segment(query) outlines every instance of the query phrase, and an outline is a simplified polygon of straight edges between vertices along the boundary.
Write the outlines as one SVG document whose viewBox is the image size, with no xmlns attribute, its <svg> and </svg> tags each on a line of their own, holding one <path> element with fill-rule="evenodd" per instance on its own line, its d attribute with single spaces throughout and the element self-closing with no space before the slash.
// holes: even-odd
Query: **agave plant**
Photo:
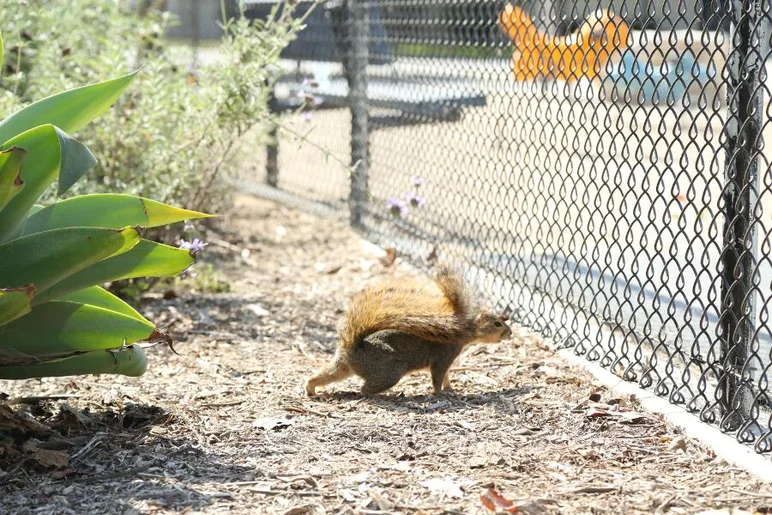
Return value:
<svg viewBox="0 0 772 515">
<path fill-rule="evenodd" d="M 74 197 L 45 206 L 37 204 L 39 198 L 55 181 L 59 197 L 95 165 L 96 159 L 86 147 L 69 136 L 108 109 L 130 84 L 134 74 L 64 92 L 31 104 L 0 121 L 0 379 L 110 373 L 137 376 L 144 374 L 148 364 L 144 351 L 135 342 L 169 339 L 135 309 L 100 286 L 109 281 L 148 276 L 165 277 L 177 275 L 195 263 L 195 252 L 142 239 L 142 229 L 209 216 L 135 196 L 116 194 L 94 194 Z M 2 60 L 2 41 L 0 37 L 0 64 Z"/>
</svg>

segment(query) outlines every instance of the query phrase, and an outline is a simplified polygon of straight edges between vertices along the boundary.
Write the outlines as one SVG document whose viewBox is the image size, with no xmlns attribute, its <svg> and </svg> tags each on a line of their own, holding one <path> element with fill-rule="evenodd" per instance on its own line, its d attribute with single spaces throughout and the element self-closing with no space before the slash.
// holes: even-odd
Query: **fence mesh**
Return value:
<svg viewBox="0 0 772 515">
<path fill-rule="evenodd" d="M 275 86 L 280 120 L 277 167 L 266 178 L 278 189 L 349 212 L 353 225 L 371 239 L 427 264 L 437 257 L 465 261 L 474 277 L 518 323 L 535 328 L 559 344 L 676 403 L 762 452 L 772 451 L 768 380 L 772 356 L 772 181 L 769 145 L 771 112 L 767 68 L 770 46 L 770 3 L 760 0 L 529 2 L 514 4 L 484 0 L 338 0 L 316 5 L 305 31 L 286 54 L 287 75 Z M 246 16 L 266 17 L 269 4 L 248 2 Z"/>
</svg>

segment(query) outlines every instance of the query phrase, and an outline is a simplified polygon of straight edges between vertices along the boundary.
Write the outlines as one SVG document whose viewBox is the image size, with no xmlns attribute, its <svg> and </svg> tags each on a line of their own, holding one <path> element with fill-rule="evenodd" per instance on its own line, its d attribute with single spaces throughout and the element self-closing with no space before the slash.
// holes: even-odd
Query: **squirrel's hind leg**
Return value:
<svg viewBox="0 0 772 515">
<path fill-rule="evenodd" d="M 306 384 L 306 393 L 310 396 L 315 394 L 315 388 L 342 380 L 354 374 L 349 366 L 336 356 L 332 363 L 317 372 L 309 378 Z"/>
<path fill-rule="evenodd" d="M 449 371 L 450 370 L 446 371 L 444 376 L 443 379 L 441 387 L 443 391 L 449 392 L 453 392 L 454 391 L 450 383 L 449 375 Z"/>
<path fill-rule="evenodd" d="M 398 370 L 396 367 L 390 370 L 382 369 L 379 374 L 369 376 L 365 381 L 361 388 L 361 393 L 365 395 L 373 395 L 384 392 L 397 384 L 407 371 Z"/>
</svg>

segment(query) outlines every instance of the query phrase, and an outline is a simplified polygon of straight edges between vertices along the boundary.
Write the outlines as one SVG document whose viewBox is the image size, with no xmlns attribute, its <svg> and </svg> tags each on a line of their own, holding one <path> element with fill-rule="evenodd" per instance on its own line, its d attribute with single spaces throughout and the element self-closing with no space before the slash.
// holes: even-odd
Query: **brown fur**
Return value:
<svg viewBox="0 0 772 515">
<path fill-rule="evenodd" d="M 441 266 L 435 276 L 434 286 L 407 282 L 391 283 L 369 288 L 355 297 L 341 329 L 339 344 L 333 361 L 310 378 L 306 385 L 307 394 L 313 395 L 317 387 L 341 380 L 355 374 L 366 379 L 361 391 L 365 394 L 376 394 L 391 388 L 408 372 L 425 368 L 430 370 L 435 393 L 450 389 L 448 370 L 465 346 L 473 342 L 495 343 L 510 336 L 511 331 L 501 318 L 481 309 L 459 272 L 447 266 Z"/>
<path fill-rule="evenodd" d="M 434 279 L 434 287 L 421 285 L 413 282 L 384 284 L 366 289 L 354 298 L 340 333 L 341 345 L 346 348 L 351 347 L 368 335 L 386 329 L 404 331 L 429 341 L 441 343 L 455 343 L 475 332 L 475 319 L 480 313 L 472 291 L 465 283 L 460 273 L 449 266 L 445 265 L 439 267 Z"/>
</svg>

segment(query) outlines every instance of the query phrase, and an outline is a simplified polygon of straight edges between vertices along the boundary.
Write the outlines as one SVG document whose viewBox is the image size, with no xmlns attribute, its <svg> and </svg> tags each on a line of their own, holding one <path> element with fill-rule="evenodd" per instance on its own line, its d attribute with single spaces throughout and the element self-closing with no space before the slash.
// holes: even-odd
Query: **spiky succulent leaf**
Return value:
<svg viewBox="0 0 772 515">
<path fill-rule="evenodd" d="M 68 182 L 83 175 L 96 164 L 96 160 L 87 147 L 73 139 L 57 127 L 50 125 L 41 125 L 16 136 L 2 145 L 1 150 L 16 147 L 24 149 L 27 153 L 21 166 L 21 179 L 24 183 L 24 187 L 3 209 L 0 218 L 0 242 L 5 241 L 18 229 L 32 207 L 43 193 L 57 177 L 68 176 Z"/>
<path fill-rule="evenodd" d="M 23 379 L 45 377 L 57 377 L 74 375 L 97 374 L 119 374 L 132 377 L 138 377 L 144 374 L 147 368 L 147 357 L 143 349 L 137 345 L 127 347 L 114 350 L 97 350 L 34 364 L 19 366 L 0 366 L 0 379 Z"/>
<path fill-rule="evenodd" d="M 62 295 L 95 285 L 100 285 L 107 282 L 140 277 L 174 277 L 195 263 L 195 259 L 189 251 L 142 239 L 136 246 L 129 251 L 99 262 L 78 273 L 71 276 L 54 285 L 50 290 L 39 295 L 33 300 L 33 305 L 57 298 Z"/>
<path fill-rule="evenodd" d="M 10 288 L 33 284 L 37 291 L 37 295 L 44 293 L 47 289 L 65 279 L 107 258 L 124 253 L 138 244 L 140 238 L 137 229 L 127 228 L 121 230 L 98 228 L 75 227 L 51 230 L 22 237 L 0 245 L 0 288 Z"/>
<path fill-rule="evenodd" d="M 146 228 L 160 226 L 191 219 L 204 218 L 211 216 L 203 213 L 178 208 L 159 202 L 136 196 L 120 194 L 90 194 L 60 201 L 44 208 L 32 215 L 25 221 L 21 234 L 29 234 L 55 228 L 77 226 L 95 226 L 113 228 L 119 228 L 127 226 L 137 226 Z"/>
</svg>

